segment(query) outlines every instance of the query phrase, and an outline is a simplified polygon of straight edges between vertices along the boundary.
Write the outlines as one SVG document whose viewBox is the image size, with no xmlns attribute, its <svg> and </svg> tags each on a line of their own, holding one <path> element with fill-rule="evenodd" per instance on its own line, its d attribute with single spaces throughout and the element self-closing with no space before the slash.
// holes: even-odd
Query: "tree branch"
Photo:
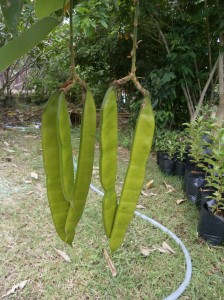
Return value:
<svg viewBox="0 0 224 300">
<path fill-rule="evenodd" d="M 208 79 L 206 83 L 199 99 L 197 107 L 191 119 L 191 121 L 194 121 L 197 117 L 202 106 L 205 95 L 213 77 L 218 66 L 219 58 L 218 58 L 215 63 L 210 74 Z"/>
<path fill-rule="evenodd" d="M 190 118 L 192 118 L 194 111 L 194 109 L 190 99 L 188 95 L 187 91 L 185 87 L 182 87 L 183 92 L 187 102 L 188 109 L 190 116 Z"/>
<path fill-rule="evenodd" d="M 223 50 L 224 44 L 224 33 L 221 33 L 219 38 L 220 40 L 220 44 L 221 50 L 220 50 L 218 62 L 219 66 L 219 96 L 220 100 L 219 101 L 219 105 L 216 114 L 217 119 L 217 123 L 220 125 L 222 125 L 224 116 L 224 54 Z"/>
<path fill-rule="evenodd" d="M 195 70 L 196 72 L 197 79 L 199 90 L 200 92 L 198 93 L 200 93 L 199 96 L 201 95 L 201 84 L 199 76 L 198 67 L 196 59 L 194 59 Z"/>
<path fill-rule="evenodd" d="M 171 53 L 166 39 L 164 33 L 163 35 L 163 31 L 162 31 L 158 21 L 154 18 L 156 26 L 158 30 L 164 44 L 166 50 L 169 55 Z"/>
</svg>

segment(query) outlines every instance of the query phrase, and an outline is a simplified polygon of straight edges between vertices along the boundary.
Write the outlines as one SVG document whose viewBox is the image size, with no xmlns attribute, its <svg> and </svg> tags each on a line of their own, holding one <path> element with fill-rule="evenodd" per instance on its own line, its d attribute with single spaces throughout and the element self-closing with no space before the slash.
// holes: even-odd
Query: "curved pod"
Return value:
<svg viewBox="0 0 224 300">
<path fill-rule="evenodd" d="M 48 199 L 52 217 L 56 230 L 60 238 L 65 242 L 66 240 L 65 225 L 70 204 L 65 198 L 61 183 L 61 174 L 60 157 L 60 153 L 58 139 L 58 118 L 59 100 L 60 92 L 56 91 L 49 99 L 43 113 L 42 118 L 42 144 L 43 158 L 46 175 L 46 182 Z"/>
<path fill-rule="evenodd" d="M 85 206 L 88 193 L 91 181 L 94 159 L 95 140 L 96 128 L 96 112 L 95 103 L 91 93 L 89 89 L 87 89 L 86 98 L 82 118 L 81 131 L 81 135 L 79 149 L 78 164 L 75 182 L 75 188 L 74 197 L 72 205 L 74 207 L 74 211 L 71 207 L 66 224 L 66 232 L 72 223 L 75 228 L 82 215 Z"/>
<path fill-rule="evenodd" d="M 74 184 L 74 172 L 71 140 L 69 114 L 67 110 L 64 92 L 60 92 L 56 91 L 50 98 L 43 113 L 42 122 L 42 141 L 44 164 L 47 177 L 47 187 L 48 199 L 54 224 L 57 232 L 61 239 L 70 245 L 72 245 L 75 233 L 75 228 L 79 221 L 82 215 L 88 193 L 92 175 L 94 157 L 94 153 L 96 126 L 96 112 L 94 100 L 89 90 L 87 90 L 86 100 L 84 106 L 81 130 L 81 135 L 79 151 L 78 168 L 76 175 L 76 179 Z"/>
<path fill-rule="evenodd" d="M 64 92 L 61 92 L 59 98 L 59 102 L 57 120 L 57 132 L 59 147 L 59 157 L 60 169 L 61 183 L 65 199 L 72 204 L 74 199 L 74 175 L 73 158 L 71 140 L 70 123 L 70 119 L 69 114 L 67 108 Z"/>
<path fill-rule="evenodd" d="M 133 216 L 141 190 L 144 180 L 145 174 L 146 164 L 151 148 L 153 139 L 155 123 L 154 116 L 150 100 L 148 96 L 145 96 L 143 100 L 143 104 L 141 109 L 139 115 L 135 129 L 129 164 L 126 174 L 124 184 L 122 190 L 121 196 L 118 207 L 116 213 L 113 227 L 110 239 L 110 248 L 112 253 L 117 250 L 123 241 L 126 232 L 129 224 Z"/>
<path fill-rule="evenodd" d="M 102 207 L 103 222 L 106 235 L 110 237 L 114 221 L 114 219 L 117 207 L 117 197 L 115 188 L 117 172 L 117 157 L 118 135 L 118 127 L 117 106 L 116 91 L 114 87 L 110 87 L 106 93 L 102 104 L 100 118 L 100 178 L 102 186 L 104 190 L 103 204 Z"/>
</svg>

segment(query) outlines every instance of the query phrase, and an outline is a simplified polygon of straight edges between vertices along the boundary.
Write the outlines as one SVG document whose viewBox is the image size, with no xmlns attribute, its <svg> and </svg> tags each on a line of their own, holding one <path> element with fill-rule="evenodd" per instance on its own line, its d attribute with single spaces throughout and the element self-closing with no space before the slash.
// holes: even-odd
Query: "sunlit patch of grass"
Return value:
<svg viewBox="0 0 224 300">
<path fill-rule="evenodd" d="M 24 137 L 28 132 L 8 131 L 1 139 L 0 158 L 5 167 L 0 169 L 0 178 L 4 178 L 10 182 L 8 190 L 13 189 L 13 183 L 21 189 L 4 199 L 0 198 L 0 213 L 1 217 L 0 230 L 1 241 L 0 246 L 0 296 L 5 293 L 14 285 L 24 280 L 30 279 L 25 288 L 10 296 L 10 299 L 102 299 L 111 300 L 122 299 L 162 299 L 174 291 L 183 281 L 185 273 L 185 264 L 183 255 L 179 247 L 164 233 L 138 217 L 134 217 L 130 225 L 122 247 L 112 256 L 118 275 L 113 278 L 102 253 L 103 247 L 109 251 L 107 239 L 104 234 L 101 216 L 101 210 L 102 198 L 90 190 L 84 213 L 76 232 L 73 248 L 63 244 L 57 236 L 53 227 L 46 196 L 45 181 L 41 152 L 40 133 L 36 131 L 37 138 L 27 138 L 24 145 Z M 164 176 L 159 170 L 152 156 L 148 161 L 145 184 L 150 180 L 154 180 L 154 185 L 150 190 L 144 189 L 148 196 L 140 196 L 139 203 L 146 208 L 140 211 L 165 225 L 182 239 L 190 253 L 193 265 L 193 274 L 191 283 L 180 299 L 223 299 L 224 291 L 224 267 L 223 248 L 211 248 L 207 244 L 197 237 L 197 230 L 198 212 L 196 208 L 185 199 L 182 188 L 182 182 L 180 178 Z M 129 154 L 126 149 L 119 149 L 119 171 L 117 185 L 121 188 L 127 166 Z M 157 251 L 152 252 L 148 257 L 143 256 L 140 251 L 141 245 L 150 248 L 161 246 L 164 240 L 175 250 L 175 254 L 168 254 Z M 16 145 L 16 152 L 11 154 L 12 162 L 5 162 L 6 153 L 2 144 L 4 140 L 10 141 L 12 145 Z M 73 145 L 78 155 L 79 132 L 76 128 L 73 132 Z M 66 262 L 56 253 L 55 248 L 66 252 L 71 259 L 71 263 Z M 99 175 L 96 171 L 92 178 L 94 183 L 100 189 Z M 169 193 L 163 181 L 174 187 L 175 191 Z M 36 172 L 39 176 L 37 180 L 29 178 L 32 171 Z M 95 166 L 98 166 L 98 155 L 99 147 L 96 146 Z M 178 199 L 186 200 L 180 205 L 175 204 Z"/>
</svg>

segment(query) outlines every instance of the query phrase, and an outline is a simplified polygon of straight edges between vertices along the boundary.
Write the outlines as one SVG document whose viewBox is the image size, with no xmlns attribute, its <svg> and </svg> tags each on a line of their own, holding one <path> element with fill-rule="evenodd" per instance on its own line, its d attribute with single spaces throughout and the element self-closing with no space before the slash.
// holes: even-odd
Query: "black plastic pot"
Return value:
<svg viewBox="0 0 224 300">
<path fill-rule="evenodd" d="M 186 161 L 186 170 L 191 171 L 196 171 L 197 169 L 196 164 L 194 163 L 192 163 L 188 161 Z"/>
<path fill-rule="evenodd" d="M 185 188 L 186 195 L 189 201 L 195 204 L 198 197 L 199 189 L 200 188 L 205 185 L 205 173 L 200 172 L 196 171 L 190 171 L 186 169 L 185 172 L 184 178 Z"/>
<path fill-rule="evenodd" d="M 156 153 L 156 157 L 157 165 L 159 165 L 163 155 L 163 152 L 161 151 L 157 151 Z"/>
<path fill-rule="evenodd" d="M 185 173 L 186 165 L 186 163 L 182 161 L 176 160 L 175 167 L 175 175 L 180 176 L 182 176 L 183 177 Z"/>
<path fill-rule="evenodd" d="M 214 190 L 202 187 L 203 188 L 199 188 L 196 201 L 195 203 L 198 209 L 201 210 L 202 206 L 208 201 L 209 201 L 209 200 L 208 196 L 212 196 L 214 192 Z"/>
<path fill-rule="evenodd" d="M 163 162 L 163 172 L 168 175 L 173 175 L 175 170 L 175 160 L 173 159 L 164 159 Z"/>
<path fill-rule="evenodd" d="M 208 145 L 203 147 L 204 149 L 204 154 L 209 155 L 211 156 L 212 154 L 212 149 L 213 139 L 211 138 L 211 134 L 204 134 L 202 138 L 204 142 L 208 143 L 206 144 Z"/>
<path fill-rule="evenodd" d="M 165 152 L 161 152 L 160 157 L 159 164 L 158 164 L 161 171 L 163 172 L 164 170 L 164 160 L 168 160 L 169 158 L 168 154 Z"/>
<path fill-rule="evenodd" d="M 202 207 L 199 221 L 198 226 L 198 234 L 204 239 L 209 242 L 213 245 L 219 245 L 223 243 L 224 243 L 224 218 L 221 217 L 213 214 L 211 211 L 210 206 L 214 204 L 214 200 L 210 200 L 205 203 Z"/>
<path fill-rule="evenodd" d="M 192 161 L 193 159 L 187 151 L 186 154 L 185 158 L 187 165 L 194 165 L 195 166 L 194 162 L 193 164 Z"/>
</svg>

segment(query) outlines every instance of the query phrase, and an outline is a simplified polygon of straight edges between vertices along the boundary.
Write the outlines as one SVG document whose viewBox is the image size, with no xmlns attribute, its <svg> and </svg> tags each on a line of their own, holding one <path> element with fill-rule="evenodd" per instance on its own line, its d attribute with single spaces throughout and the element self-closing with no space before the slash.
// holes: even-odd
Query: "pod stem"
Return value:
<svg viewBox="0 0 224 300">
<path fill-rule="evenodd" d="M 85 97 L 83 96 L 85 93 L 87 89 L 87 86 L 84 80 L 81 79 L 76 72 L 75 59 L 75 51 L 73 42 L 74 40 L 73 20 L 73 0 L 70 0 L 69 12 L 69 16 L 70 36 L 70 56 L 71 64 L 70 68 L 71 76 L 69 80 L 68 80 L 60 86 L 59 90 L 61 90 L 65 92 L 66 93 L 72 89 L 77 82 L 82 88 L 82 98 L 84 99 Z"/>
<path fill-rule="evenodd" d="M 133 45 L 131 53 L 132 60 L 131 73 L 135 73 L 136 71 L 136 54 L 138 46 L 137 39 L 138 20 L 139 12 L 139 0 L 135 0 L 135 5 L 136 5 L 135 9 L 135 13 L 133 27 L 134 25 L 133 34 Z"/>
<path fill-rule="evenodd" d="M 143 96 L 145 96 L 149 95 L 149 91 L 148 91 L 142 87 L 136 76 L 136 54 L 138 46 L 137 35 L 138 22 L 139 12 L 139 0 L 135 0 L 135 12 L 134 21 L 133 26 L 134 24 L 133 35 L 133 44 L 131 53 L 132 61 L 131 68 L 131 72 L 126 76 L 120 79 L 116 80 L 111 84 L 116 85 L 121 85 L 127 83 L 128 81 L 132 81 L 136 88 L 141 92 Z"/>
<path fill-rule="evenodd" d="M 75 61 L 75 54 L 73 42 L 74 38 L 73 23 L 73 0 L 70 0 L 69 18 L 70 32 L 70 45 L 71 61 L 71 78 L 74 78 L 76 74 Z"/>
</svg>

